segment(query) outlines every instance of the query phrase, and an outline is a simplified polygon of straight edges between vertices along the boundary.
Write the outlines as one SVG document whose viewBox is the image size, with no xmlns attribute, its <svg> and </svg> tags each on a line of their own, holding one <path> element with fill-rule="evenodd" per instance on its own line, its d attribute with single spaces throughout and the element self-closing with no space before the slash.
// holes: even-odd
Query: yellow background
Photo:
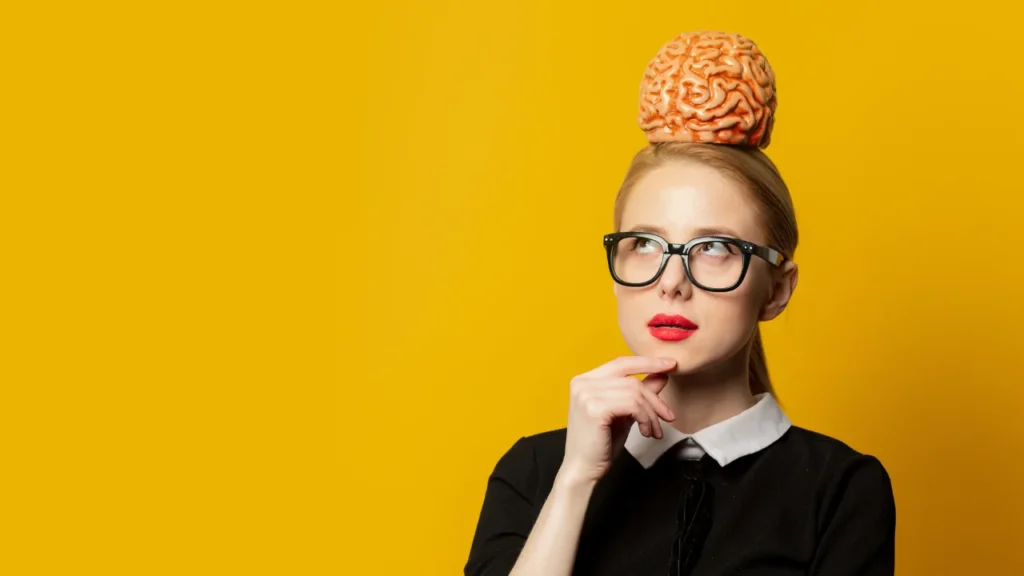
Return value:
<svg viewBox="0 0 1024 576">
<path fill-rule="evenodd" d="M 771 154 L 793 189 L 802 236 L 800 285 L 789 311 L 764 329 L 772 377 L 793 420 L 879 456 L 892 474 L 898 506 L 898 574 L 1024 574 L 1023 337 L 1020 14 L 995 2 L 751 2 L 527 2 L 193 2 L 3 3 L 0 7 L 0 272 L 4 289 L 0 362 L 0 574 L 461 574 L 488 472 L 518 436 L 564 425 L 568 379 L 622 352 L 599 238 L 610 228 L 612 199 L 630 157 L 644 142 L 634 122 L 639 78 L 653 52 L 680 31 L 710 28 L 741 32 L 757 40 L 777 72 L 780 108 Z"/>
</svg>

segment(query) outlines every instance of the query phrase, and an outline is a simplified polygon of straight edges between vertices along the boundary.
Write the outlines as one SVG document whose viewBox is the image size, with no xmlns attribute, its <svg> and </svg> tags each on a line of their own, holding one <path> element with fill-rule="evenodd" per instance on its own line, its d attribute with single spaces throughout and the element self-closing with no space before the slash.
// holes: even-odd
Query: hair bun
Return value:
<svg viewBox="0 0 1024 576">
<path fill-rule="evenodd" d="M 638 122 L 649 142 L 691 142 L 754 146 L 764 148 L 769 145 L 777 103 L 774 74 L 766 58 L 753 41 L 739 34 L 701 31 L 681 34 L 664 45 L 647 65 L 641 84 Z"/>
</svg>

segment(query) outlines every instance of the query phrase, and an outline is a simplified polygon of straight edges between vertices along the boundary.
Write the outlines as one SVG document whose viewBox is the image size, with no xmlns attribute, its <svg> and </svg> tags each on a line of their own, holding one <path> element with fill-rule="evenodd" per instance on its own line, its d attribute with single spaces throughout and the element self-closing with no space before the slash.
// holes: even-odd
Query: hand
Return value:
<svg viewBox="0 0 1024 576">
<path fill-rule="evenodd" d="M 606 473 L 612 460 L 623 447 L 629 429 L 635 420 L 644 436 L 661 438 L 663 434 L 659 418 L 672 422 L 676 417 L 658 395 L 668 382 L 665 373 L 676 365 L 676 361 L 671 359 L 630 356 L 624 356 L 572 379 L 565 454 L 558 474 L 569 482 L 595 483 Z M 632 376 L 639 374 L 648 374 L 642 381 Z"/>
</svg>

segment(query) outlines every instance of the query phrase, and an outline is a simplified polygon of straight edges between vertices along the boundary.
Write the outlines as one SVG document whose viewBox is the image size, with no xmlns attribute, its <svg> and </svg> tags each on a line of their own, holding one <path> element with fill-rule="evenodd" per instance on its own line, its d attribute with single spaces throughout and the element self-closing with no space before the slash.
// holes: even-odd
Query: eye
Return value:
<svg viewBox="0 0 1024 576">
<path fill-rule="evenodd" d="M 735 253 L 734 247 L 730 244 L 719 241 L 710 241 L 699 245 L 698 250 L 700 254 L 710 256 L 727 256 Z"/>
<path fill-rule="evenodd" d="M 646 238 L 635 238 L 631 246 L 632 251 L 642 254 L 649 254 L 658 252 L 662 252 L 662 248 L 658 243 Z"/>
</svg>

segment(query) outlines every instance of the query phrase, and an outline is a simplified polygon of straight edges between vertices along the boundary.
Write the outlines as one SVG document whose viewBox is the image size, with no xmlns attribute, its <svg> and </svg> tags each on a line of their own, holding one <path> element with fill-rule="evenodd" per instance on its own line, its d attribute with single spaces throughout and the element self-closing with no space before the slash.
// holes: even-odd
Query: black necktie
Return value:
<svg viewBox="0 0 1024 576">
<path fill-rule="evenodd" d="M 705 477 L 704 470 L 708 456 L 705 455 L 701 460 L 683 460 L 679 462 L 679 475 L 683 488 L 678 502 L 676 539 L 673 545 L 669 565 L 668 576 L 686 576 L 691 574 L 699 559 L 705 541 L 710 531 L 713 515 L 714 489 Z"/>
</svg>

